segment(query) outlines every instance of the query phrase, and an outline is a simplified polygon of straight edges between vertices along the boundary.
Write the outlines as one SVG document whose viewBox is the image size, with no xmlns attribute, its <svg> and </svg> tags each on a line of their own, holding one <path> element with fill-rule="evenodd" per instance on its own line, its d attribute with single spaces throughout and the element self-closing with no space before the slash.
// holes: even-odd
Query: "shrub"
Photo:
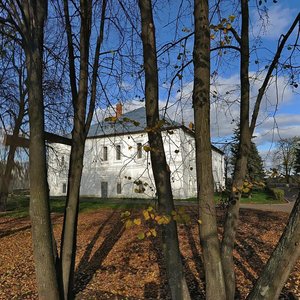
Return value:
<svg viewBox="0 0 300 300">
<path fill-rule="evenodd" d="M 273 198 L 274 196 L 274 199 L 279 201 L 284 202 L 284 190 L 276 188 L 273 188 L 269 190 L 271 191 Z"/>
</svg>

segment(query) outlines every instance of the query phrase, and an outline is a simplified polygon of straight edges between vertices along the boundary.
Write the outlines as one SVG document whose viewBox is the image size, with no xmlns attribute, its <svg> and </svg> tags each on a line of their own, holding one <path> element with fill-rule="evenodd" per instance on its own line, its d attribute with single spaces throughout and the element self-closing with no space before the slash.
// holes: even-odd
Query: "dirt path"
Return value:
<svg viewBox="0 0 300 300">
<path fill-rule="evenodd" d="M 267 211 L 284 212 L 289 213 L 291 212 L 294 205 L 294 202 L 288 202 L 290 203 L 278 204 L 241 204 L 240 207 L 243 208 L 259 210 Z"/>
</svg>

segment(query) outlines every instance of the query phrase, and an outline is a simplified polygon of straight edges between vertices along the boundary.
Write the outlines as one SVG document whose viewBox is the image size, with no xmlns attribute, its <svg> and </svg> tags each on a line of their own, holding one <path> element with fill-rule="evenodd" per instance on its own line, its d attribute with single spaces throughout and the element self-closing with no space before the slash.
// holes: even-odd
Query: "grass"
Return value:
<svg viewBox="0 0 300 300">
<path fill-rule="evenodd" d="M 118 200 L 114 199 L 103 199 L 99 198 L 85 197 L 86 198 L 81 198 L 79 212 L 83 212 L 92 211 L 101 208 L 124 209 L 142 208 L 148 206 L 149 204 L 153 205 L 153 200 L 149 199 L 122 199 Z M 21 195 L 14 195 L 8 199 L 7 207 L 7 211 L 5 213 L 1 213 L 0 216 L 1 217 L 5 216 L 18 218 L 25 217 L 29 216 L 29 197 Z M 281 201 L 275 200 L 271 195 L 264 191 L 253 191 L 251 198 L 242 197 L 241 203 L 266 204 L 275 204 L 286 203 Z M 63 213 L 65 204 L 65 197 L 51 197 L 50 204 L 51 212 L 56 213 Z M 188 202 L 196 202 L 196 198 L 190 198 L 183 200 L 176 200 L 180 203 L 181 201 Z M 215 196 L 215 202 L 220 204 L 221 196 L 217 194 Z"/>
<path fill-rule="evenodd" d="M 136 203 L 130 202 L 126 199 L 122 199 L 122 203 L 114 201 L 110 202 L 111 199 L 89 198 L 82 198 L 80 202 L 79 212 L 83 212 L 92 211 L 101 208 L 124 209 L 131 209 L 143 207 L 149 205 L 149 200 L 143 200 L 146 202 L 141 204 L 139 200 Z M 14 196 L 9 198 L 7 204 L 7 211 L 0 214 L 0 217 L 9 217 L 20 218 L 29 216 L 29 196 Z M 50 202 L 50 208 L 52 213 L 64 213 L 65 205 L 65 197 L 51 197 Z"/>
<path fill-rule="evenodd" d="M 265 191 L 261 190 L 254 190 L 252 193 L 251 198 L 247 197 L 242 197 L 241 199 L 241 203 L 254 204 L 278 204 L 287 203 L 284 201 L 279 201 L 275 199 L 272 195 Z M 222 196 L 219 192 L 214 195 L 214 199 L 216 203 L 217 204 L 221 203 Z M 187 198 L 189 199 L 182 200 L 178 199 L 177 201 L 184 201 L 197 202 L 197 198 Z"/>
</svg>

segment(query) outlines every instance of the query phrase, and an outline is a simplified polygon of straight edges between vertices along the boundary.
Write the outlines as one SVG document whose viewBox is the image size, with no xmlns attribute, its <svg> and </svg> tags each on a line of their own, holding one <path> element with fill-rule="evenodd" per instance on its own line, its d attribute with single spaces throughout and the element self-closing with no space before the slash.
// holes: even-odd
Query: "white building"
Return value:
<svg viewBox="0 0 300 300">
<path fill-rule="evenodd" d="M 118 107 L 120 117 L 114 117 L 91 126 L 86 142 L 84 160 L 84 165 L 80 190 L 81 196 L 91 196 L 107 198 L 142 198 L 155 197 L 155 186 L 152 172 L 148 142 L 148 135 L 146 131 L 146 117 L 145 108 L 140 108 L 122 115 Z M 195 144 L 194 132 L 185 126 L 165 118 L 162 133 L 167 161 L 171 171 L 171 180 L 174 198 L 187 198 L 196 196 Z M 51 144 L 52 149 L 49 153 L 48 166 L 48 177 L 50 194 L 54 196 L 65 195 L 67 188 L 68 163 L 70 150 L 70 146 L 59 144 Z M 224 186 L 224 156 L 222 151 L 212 146 L 214 180 L 216 190 Z"/>
</svg>

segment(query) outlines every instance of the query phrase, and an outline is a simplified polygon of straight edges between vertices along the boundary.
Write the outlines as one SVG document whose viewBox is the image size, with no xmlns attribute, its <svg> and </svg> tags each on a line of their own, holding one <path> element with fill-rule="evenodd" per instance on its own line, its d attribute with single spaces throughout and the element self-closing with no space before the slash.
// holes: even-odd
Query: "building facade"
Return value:
<svg viewBox="0 0 300 300">
<path fill-rule="evenodd" d="M 106 198 L 154 198 L 156 193 L 150 158 L 150 148 L 148 144 L 148 137 L 146 126 L 145 108 L 140 108 L 123 115 L 118 112 L 117 116 L 91 126 L 85 146 L 84 165 L 80 190 L 81 195 Z M 174 198 L 182 199 L 196 196 L 195 140 L 193 131 L 186 127 L 173 121 L 164 119 L 161 129 L 167 161 L 171 172 L 171 181 Z M 70 147 L 62 144 L 51 144 L 48 161 L 48 178 L 50 194 L 54 196 L 65 195 L 67 190 L 67 182 Z M 218 149 L 212 146 L 213 170 L 215 189 L 220 189 L 224 187 L 224 154 Z"/>
</svg>

